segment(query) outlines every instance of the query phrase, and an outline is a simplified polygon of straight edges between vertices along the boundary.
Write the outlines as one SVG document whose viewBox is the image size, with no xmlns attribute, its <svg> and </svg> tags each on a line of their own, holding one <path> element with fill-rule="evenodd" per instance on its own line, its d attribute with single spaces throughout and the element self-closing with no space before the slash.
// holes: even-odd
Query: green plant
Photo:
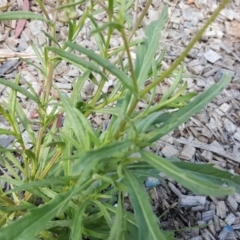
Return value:
<svg viewBox="0 0 240 240">
<path fill-rule="evenodd" d="M 212 165 L 206 164 L 198 165 L 160 157 L 145 149 L 157 140 L 179 126 L 200 110 L 216 96 L 230 82 L 230 77 L 225 75 L 221 81 L 195 97 L 196 93 L 186 93 L 186 85 L 183 80 L 183 66 L 181 62 L 205 30 L 229 1 L 224 0 L 216 11 L 190 43 L 186 49 L 167 71 L 161 70 L 161 62 L 164 56 L 164 50 L 157 54 L 161 32 L 168 17 L 165 7 L 159 19 L 146 27 L 146 38 L 140 41 L 131 41 L 152 1 L 148 0 L 145 9 L 128 34 L 126 30 L 126 13 L 135 1 L 91 1 L 79 18 L 75 8 L 86 1 L 63 1 L 58 1 L 52 22 L 41 0 L 37 0 L 44 16 L 29 12 L 8 12 L 0 14 L 0 20 L 25 18 L 45 21 L 49 27 L 49 32 L 45 34 L 50 44 L 41 49 L 34 45 L 33 48 L 41 64 L 35 67 L 41 72 L 44 79 L 44 85 L 42 94 L 38 94 L 29 86 L 29 92 L 19 85 L 20 73 L 13 83 L 0 78 L 0 83 L 11 88 L 9 102 L 4 106 L 0 106 L 0 111 L 11 127 L 11 130 L 0 129 L 0 133 L 14 136 L 19 147 L 10 149 L 1 148 L 0 164 L 5 166 L 10 174 L 0 176 L 0 180 L 10 184 L 12 189 L 4 193 L 1 189 L 0 206 L 0 239 L 61 239 L 162 239 L 174 239 L 173 233 L 162 231 L 141 182 L 147 176 L 156 176 L 156 170 L 164 173 L 169 177 L 196 193 L 215 196 L 221 196 L 240 191 L 240 178 L 223 171 L 215 169 Z M 77 66 L 83 74 L 76 80 L 70 98 L 66 98 L 58 91 L 61 102 L 54 102 L 50 94 L 53 87 L 54 69 L 63 60 Z M 39 131 L 35 137 L 31 120 L 27 118 L 21 105 L 17 100 L 18 91 L 38 105 Z M 99 53 L 86 49 L 74 41 L 88 19 L 92 24 L 92 33 L 95 38 Z M 110 118 L 107 128 L 101 126 L 96 130 L 90 125 L 89 116 L 95 113 L 109 114 Z M 174 83 L 158 102 L 154 102 L 157 85 L 164 81 L 166 77 L 174 78 Z M 56 33 L 56 23 L 58 19 L 68 24 L 68 35 L 66 41 L 59 45 Z M 91 98 L 84 101 L 79 96 L 84 84 L 88 80 L 95 84 L 97 90 Z M 113 52 L 109 51 L 112 35 L 117 32 L 122 38 L 125 47 L 120 47 Z M 94 13 L 104 10 L 108 16 L 108 22 L 100 26 L 94 19 Z M 110 76 L 115 78 L 117 82 L 110 94 L 103 93 L 103 88 Z M 31 140 L 32 148 L 27 150 L 22 137 L 20 124 L 26 130 Z M 125 193 L 127 193 L 135 213 L 127 212 L 124 208 Z M 137 111 L 137 104 L 143 100 L 147 102 L 147 108 Z M 136 60 L 131 59 L 130 46 L 135 47 Z M 59 127 L 59 120 L 64 112 L 65 118 L 63 126 Z M 51 113 L 47 115 L 47 108 L 50 104 L 55 105 Z M 19 164 L 16 155 L 23 157 L 23 165 Z M 123 62 L 123 56 L 127 59 L 127 63 Z M 96 81 L 96 74 L 101 78 Z M 22 179 L 17 172 L 22 172 Z M 147 79 L 150 83 L 145 86 Z M 41 203 L 38 207 L 39 198 Z M 221 186 L 227 184 L 226 188 Z"/>
</svg>

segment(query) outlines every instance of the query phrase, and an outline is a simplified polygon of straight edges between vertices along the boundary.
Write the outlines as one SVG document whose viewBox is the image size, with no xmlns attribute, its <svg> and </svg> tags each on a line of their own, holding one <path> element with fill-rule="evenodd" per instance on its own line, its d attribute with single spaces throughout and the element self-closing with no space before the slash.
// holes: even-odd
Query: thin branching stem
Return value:
<svg viewBox="0 0 240 240">
<path fill-rule="evenodd" d="M 50 160 L 48 164 L 41 173 L 39 177 L 39 179 L 43 179 L 51 169 L 53 165 L 54 165 L 61 155 L 62 151 L 62 150 L 60 147 L 55 153 L 51 160 Z"/>
<path fill-rule="evenodd" d="M 106 80 L 107 79 L 102 78 L 95 94 L 90 104 L 89 103 L 90 108 L 93 108 L 96 104 L 102 92 L 102 90 L 105 84 Z M 107 39 L 105 45 L 104 54 L 104 58 L 107 59 L 108 59 L 108 49 L 110 45 L 111 35 L 112 37 L 113 29 L 111 28 L 109 28 L 108 31 Z M 87 111 L 86 110 L 85 116 L 87 117 L 91 114 L 91 110 Z M 109 12 L 108 11 L 109 17 L 109 19 L 111 19 L 110 14 L 111 16 L 113 15 Z M 106 69 L 103 69 L 103 72 L 106 73 Z"/>
<path fill-rule="evenodd" d="M 39 6 L 43 12 L 46 18 L 50 21 L 51 21 L 50 16 L 49 18 L 48 12 L 47 12 L 43 3 L 41 0 L 36 0 Z"/>
<path fill-rule="evenodd" d="M 90 104 L 89 103 L 90 108 L 93 108 L 96 104 L 101 94 L 103 88 L 105 84 L 106 80 L 102 78 L 95 94 Z M 86 116 L 84 117 L 88 117 L 91 114 L 92 110 L 87 110 L 89 111 L 86 111 L 84 115 Z"/>
<path fill-rule="evenodd" d="M 138 93 L 138 88 L 137 81 L 133 65 L 133 63 L 130 51 L 129 45 L 128 41 L 129 42 L 127 38 L 124 30 L 122 28 L 121 32 L 122 38 L 124 42 L 125 50 L 127 54 L 129 65 L 131 76 L 135 90 L 136 93 Z"/>
<path fill-rule="evenodd" d="M 37 173 L 34 177 L 38 179 L 43 179 L 51 169 L 52 167 L 56 162 L 59 158 L 62 152 L 62 150 L 60 149 L 56 151 L 56 152 L 48 164 L 40 174 L 38 177 Z M 24 199 L 26 201 L 27 201 L 31 198 L 32 194 L 33 193 L 27 192 L 26 193 Z"/>
<path fill-rule="evenodd" d="M 139 17 L 134 24 L 132 29 L 130 33 L 127 38 L 129 42 L 131 40 L 135 33 L 138 29 L 144 18 L 145 17 L 146 17 L 147 12 L 152 2 L 152 0 L 148 0 L 146 4 Z"/>
<path fill-rule="evenodd" d="M 48 68 L 47 78 L 46 83 L 44 87 L 42 99 L 43 106 L 44 110 L 40 110 L 44 117 L 43 119 L 47 118 L 46 117 L 46 112 L 48 101 L 50 94 L 51 89 L 54 76 L 54 74 L 55 60 L 50 60 L 50 64 Z M 43 122 L 38 133 L 36 145 L 36 149 L 35 156 L 36 154 L 36 159 L 39 159 L 39 156 L 42 143 L 42 139 L 44 135 L 45 129 L 45 125 L 44 127 L 45 122 Z M 50 26 L 51 30 L 51 36 L 56 39 L 56 31 L 55 27 L 57 19 L 58 11 L 55 11 L 53 19 L 53 24 Z M 55 54 L 52 51 L 51 55 L 51 59 L 54 59 Z M 33 176 L 37 169 L 34 169 L 32 171 Z M 60 3 L 60 1 L 57 1 L 57 8 Z M 52 42 L 52 46 L 55 46 L 55 44 L 56 43 Z M 36 164 L 35 168 L 36 168 L 37 164 Z"/>
<path fill-rule="evenodd" d="M 161 76 L 155 81 L 150 84 L 145 88 L 141 91 L 140 96 L 141 98 L 158 84 L 161 82 L 173 72 L 179 65 L 184 59 L 193 47 L 202 36 L 205 31 L 216 18 L 220 12 L 221 10 L 225 8 L 229 1 L 230 0 L 223 0 L 223 1 L 219 6 L 213 13 L 211 16 L 204 25 L 194 37 L 190 42 L 186 48 L 182 53 L 171 66 L 167 71 L 163 72 Z"/>
<path fill-rule="evenodd" d="M 227 4 L 230 0 L 223 0 L 223 1 L 219 6 L 213 13 L 212 15 L 191 41 L 183 52 L 176 61 L 172 64 L 170 68 L 165 72 L 155 81 L 150 84 L 140 92 L 140 97 L 144 96 L 152 89 L 158 84 L 171 74 L 184 59 L 193 47 L 198 40 L 200 39 L 204 32 L 209 26 L 216 18 L 222 9 L 224 9 Z M 119 137 L 124 130 L 127 123 L 126 118 L 124 118 L 121 123 L 120 126 L 116 132 L 115 131 L 114 137 L 115 139 L 119 138 Z M 134 99 L 132 102 L 130 107 L 127 113 L 127 117 L 131 117 L 130 116 L 136 107 L 138 103 L 138 99 Z"/>
</svg>

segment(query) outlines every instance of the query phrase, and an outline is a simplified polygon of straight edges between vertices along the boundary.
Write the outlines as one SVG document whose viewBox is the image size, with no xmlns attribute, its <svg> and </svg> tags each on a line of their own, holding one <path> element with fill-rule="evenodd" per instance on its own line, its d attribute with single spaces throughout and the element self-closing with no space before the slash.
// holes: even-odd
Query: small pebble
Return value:
<svg viewBox="0 0 240 240">
<path fill-rule="evenodd" d="M 145 181 L 145 185 L 147 188 L 151 188 L 159 186 L 161 183 L 161 181 L 159 179 L 151 177 L 147 178 L 147 180 Z"/>
</svg>

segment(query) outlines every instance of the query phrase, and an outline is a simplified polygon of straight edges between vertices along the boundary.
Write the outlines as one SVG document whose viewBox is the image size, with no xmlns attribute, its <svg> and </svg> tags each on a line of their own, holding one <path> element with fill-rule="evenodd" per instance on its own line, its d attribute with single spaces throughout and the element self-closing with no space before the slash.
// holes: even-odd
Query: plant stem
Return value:
<svg viewBox="0 0 240 240">
<path fill-rule="evenodd" d="M 140 96 L 141 97 L 142 97 L 158 84 L 161 82 L 173 72 L 177 67 L 184 59 L 196 43 L 201 37 L 205 31 L 209 26 L 216 18 L 222 9 L 224 9 L 227 4 L 230 1 L 228 0 L 223 0 L 223 1 L 219 6 L 213 13 L 211 16 L 204 25 L 194 37 L 190 42 L 186 48 L 173 64 L 171 66 L 167 71 L 163 72 L 163 74 L 155 81 L 150 84 L 144 89 L 141 91 Z"/>
<path fill-rule="evenodd" d="M 60 157 L 62 152 L 61 148 L 57 150 L 52 158 L 48 164 L 44 169 L 42 173 L 40 174 L 39 179 L 43 179 L 51 169 L 52 167 L 59 158 Z"/>
<path fill-rule="evenodd" d="M 122 92 L 121 92 L 117 94 L 113 97 L 114 98 L 108 99 L 94 108 L 94 110 L 98 110 L 103 108 L 105 106 L 113 102 L 114 102 L 119 99 L 120 96 L 121 98 Z"/>
<path fill-rule="evenodd" d="M 43 12 L 46 18 L 50 21 L 51 21 L 51 20 L 46 10 L 42 1 L 40 0 L 36 0 L 39 6 Z"/>
<path fill-rule="evenodd" d="M 99 98 L 106 81 L 106 79 L 102 78 L 95 94 L 90 104 L 89 103 L 90 108 L 95 106 Z M 107 40 L 105 45 L 104 54 L 104 58 L 107 59 L 108 59 L 108 50 L 110 43 L 111 37 L 113 32 L 112 28 L 109 28 L 108 33 Z M 86 118 L 87 117 L 91 114 L 91 112 L 93 111 L 89 110 L 84 114 Z M 106 71 L 106 69 L 103 69 L 104 74 Z"/>
<path fill-rule="evenodd" d="M 89 103 L 90 108 L 95 106 L 99 98 L 103 88 L 105 84 L 106 80 L 102 78 L 95 94 L 90 104 Z M 87 110 L 89 111 L 86 111 L 84 115 L 86 116 L 84 117 L 88 117 L 91 114 L 92 110 Z"/>
<path fill-rule="evenodd" d="M 219 6 L 213 13 L 212 15 L 207 21 L 204 25 L 199 31 L 188 45 L 186 48 L 176 61 L 172 64 L 170 68 L 165 72 L 155 81 L 150 84 L 144 89 L 140 92 L 140 97 L 142 97 L 146 94 L 159 83 L 161 82 L 172 73 L 177 66 L 181 63 L 193 47 L 195 43 L 199 40 L 204 32 L 209 26 L 216 18 L 222 9 L 224 9 L 227 4 L 230 0 L 223 0 L 223 1 Z M 123 132 L 125 127 L 127 123 L 126 118 L 121 122 L 120 126 L 116 132 L 115 131 L 114 137 L 115 139 L 119 138 L 120 134 Z M 136 107 L 138 102 L 138 99 L 134 99 L 132 102 L 130 107 L 127 113 L 127 117 L 129 117 L 132 113 Z"/>
<path fill-rule="evenodd" d="M 120 126 L 116 132 L 115 133 L 113 137 L 116 139 L 119 138 L 120 134 L 123 132 L 127 122 L 126 119 L 127 118 L 124 118 L 120 125 Z M 126 115 L 129 117 L 132 113 L 137 105 L 138 101 L 138 99 L 134 98 L 130 107 Z"/>
<path fill-rule="evenodd" d="M 128 36 L 127 40 L 130 41 L 138 28 L 142 22 L 147 13 L 148 10 L 152 2 L 152 0 L 148 0 L 140 16 L 137 20 L 132 29 L 129 35 Z"/>
<path fill-rule="evenodd" d="M 43 172 L 40 173 L 39 178 L 36 173 L 35 175 L 35 179 L 43 179 L 51 169 L 52 167 L 59 158 L 61 156 L 62 152 L 62 150 L 60 149 L 58 149 L 48 164 L 44 169 Z M 28 201 L 31 198 L 32 194 L 33 193 L 27 192 L 24 198 L 24 201 Z"/>
<path fill-rule="evenodd" d="M 38 163 L 38 161 L 41 147 L 42 143 L 42 139 L 44 134 L 45 128 L 45 120 L 47 116 L 46 115 L 46 111 L 49 97 L 52 85 L 54 74 L 55 60 L 50 60 L 50 65 L 48 69 L 49 69 L 47 74 L 46 85 L 44 86 L 45 90 L 43 90 L 42 102 L 43 107 L 42 111 L 41 110 L 39 111 L 43 113 L 41 114 L 43 117 L 43 121 L 41 125 L 40 129 L 38 133 L 36 144 L 35 155 Z M 51 36 L 56 39 L 56 32 L 55 27 L 57 19 L 58 11 L 55 11 L 53 19 L 53 24 L 50 26 L 51 30 Z M 32 175 L 34 175 L 37 169 L 33 169 L 32 171 Z M 54 54 L 52 51 L 51 55 L 51 59 L 53 59 L 55 55 Z M 60 3 L 60 1 L 58 0 L 56 6 L 57 8 Z M 56 43 L 52 42 L 52 46 L 55 46 L 55 44 Z M 40 8 L 42 5 L 41 0 L 40 2 Z"/>
<path fill-rule="evenodd" d="M 129 65 L 131 76 L 133 83 L 136 93 L 138 93 L 138 88 L 137 81 L 133 65 L 132 58 L 130 52 L 128 41 L 130 41 L 127 38 L 124 30 L 121 30 L 121 32 L 124 43 L 125 48 L 127 55 L 129 63 Z"/>
</svg>

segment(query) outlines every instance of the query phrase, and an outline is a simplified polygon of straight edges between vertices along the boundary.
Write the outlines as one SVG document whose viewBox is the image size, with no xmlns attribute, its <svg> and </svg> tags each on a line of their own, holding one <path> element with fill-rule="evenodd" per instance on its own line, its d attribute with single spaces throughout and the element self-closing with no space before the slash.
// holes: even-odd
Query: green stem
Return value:
<svg viewBox="0 0 240 240">
<path fill-rule="evenodd" d="M 140 97 L 142 97 L 146 94 L 152 89 L 159 83 L 161 82 L 173 72 L 176 67 L 180 64 L 190 51 L 193 47 L 195 43 L 199 40 L 204 32 L 209 26 L 216 18 L 222 9 L 224 9 L 227 4 L 230 0 L 223 0 L 223 1 L 219 6 L 213 13 L 212 15 L 200 30 L 195 36 L 177 60 L 173 63 L 169 69 L 160 76 L 157 80 L 153 82 L 140 92 Z M 121 122 L 120 126 L 116 132 L 115 131 L 114 137 L 115 139 L 119 138 L 120 134 L 124 131 L 124 129 L 127 123 L 126 118 Z M 127 117 L 129 117 L 137 106 L 138 100 L 134 99 L 132 102 L 130 107 L 127 113 Z"/>
<path fill-rule="evenodd" d="M 37 173 L 36 175 L 35 173 L 35 179 L 43 179 L 51 169 L 52 167 L 56 162 L 59 158 L 62 153 L 62 150 L 60 149 L 58 149 L 48 164 L 44 169 L 39 175 L 39 178 Z M 26 193 L 24 199 L 24 201 L 27 201 L 31 198 L 32 194 L 33 193 L 27 192 Z"/>
<path fill-rule="evenodd" d="M 123 132 L 127 122 L 126 119 L 127 118 L 124 118 L 120 125 L 120 126 L 116 132 L 115 131 L 114 137 L 115 139 L 119 138 L 120 134 Z M 129 117 L 132 113 L 136 107 L 138 102 L 138 99 L 134 98 L 136 99 L 133 99 L 132 103 L 126 115 Z"/>
<path fill-rule="evenodd" d="M 100 83 L 94 96 L 90 104 L 89 105 L 90 109 L 95 106 L 99 98 L 101 93 L 106 81 L 105 79 L 101 79 Z M 92 110 L 87 110 L 89 111 L 86 111 L 84 115 L 86 116 L 84 117 L 88 117 L 91 114 Z"/>
<path fill-rule="evenodd" d="M 37 136 L 36 147 L 35 153 L 37 161 L 38 161 L 40 153 L 41 146 L 42 144 L 42 140 L 45 130 L 45 125 L 44 127 L 46 117 L 46 113 L 47 105 L 51 89 L 54 76 L 55 59 L 54 61 L 52 60 L 50 60 L 50 65 L 48 69 L 46 84 L 45 84 L 42 97 L 43 109 L 40 109 L 40 112 L 43 117 L 43 121 Z M 55 11 L 53 19 L 53 24 L 50 26 L 51 36 L 56 39 L 56 32 L 55 27 L 57 20 L 58 11 Z M 35 166 L 35 169 L 32 169 L 32 174 L 34 175 L 37 170 L 37 163 Z M 54 54 L 52 51 L 51 55 L 51 59 L 53 59 L 55 55 Z M 58 0 L 56 6 L 57 8 L 60 3 L 60 1 Z M 41 8 L 42 5 L 41 0 L 39 4 Z M 52 46 L 55 46 L 55 44 L 56 43 L 52 42 Z"/>
<path fill-rule="evenodd" d="M 177 67 L 184 59 L 196 43 L 201 37 L 205 31 L 209 26 L 216 18 L 222 9 L 224 9 L 227 4 L 230 1 L 228 0 L 223 0 L 223 1 L 219 6 L 213 13 L 211 16 L 204 25 L 194 37 L 190 42 L 186 48 L 173 64 L 171 66 L 167 71 L 163 72 L 163 73 L 158 79 L 147 86 L 146 88 L 141 91 L 140 96 L 141 98 L 153 88 L 161 82 L 173 72 Z"/>
<path fill-rule="evenodd" d="M 129 40 L 127 38 L 124 30 L 121 30 L 122 37 L 124 42 L 125 49 L 126 51 L 129 63 L 129 65 L 131 76 L 133 83 L 136 93 L 138 93 L 138 88 L 137 81 L 133 65 L 132 58 L 130 52 L 129 43 L 128 45 Z"/>
<path fill-rule="evenodd" d="M 46 10 L 42 1 L 40 0 L 36 0 L 39 6 L 48 20 L 51 21 L 51 20 Z"/>
<path fill-rule="evenodd" d="M 5 213 L 4 215 L 0 215 L 0 227 L 1 227 L 6 224 L 6 222 L 8 218 L 11 213 Z"/>
<path fill-rule="evenodd" d="M 39 177 L 39 179 L 43 179 L 51 169 L 53 165 L 54 165 L 61 155 L 62 151 L 61 149 L 58 149 L 48 164 L 41 173 Z"/>
<path fill-rule="evenodd" d="M 148 1 L 140 16 L 137 20 L 133 27 L 132 31 L 130 33 L 127 38 L 127 41 L 130 42 L 136 31 L 142 22 L 147 13 L 148 10 L 152 2 L 152 0 L 148 0 Z M 118 56 L 120 57 L 116 60 L 115 64 L 117 64 L 122 57 L 124 53 L 124 51 Z"/>
<path fill-rule="evenodd" d="M 101 94 L 101 93 L 106 81 L 107 80 L 102 78 L 95 94 L 90 104 L 89 103 L 90 109 L 94 107 L 96 104 Z M 107 59 L 108 59 L 108 49 L 110 44 L 111 36 L 113 32 L 114 31 L 110 28 L 109 27 L 107 39 L 105 46 L 104 53 L 104 58 Z M 84 115 L 86 116 L 84 117 L 88 117 L 91 114 L 92 110 L 88 110 Z M 104 74 L 106 71 L 106 69 L 103 69 Z"/>
<path fill-rule="evenodd" d="M 138 28 L 142 22 L 147 13 L 148 10 L 152 2 L 152 0 L 148 0 L 140 16 L 137 20 L 132 29 L 129 35 L 128 36 L 128 41 L 130 41 Z"/>
<path fill-rule="evenodd" d="M 117 94 L 113 97 L 114 98 L 108 99 L 94 108 L 94 110 L 99 110 L 103 108 L 105 106 L 109 104 L 114 102 L 119 99 L 122 94 L 122 92 L 121 92 Z"/>
<path fill-rule="evenodd" d="M 87 18 L 92 9 L 91 6 L 87 8 L 86 8 L 83 13 L 81 17 L 81 18 L 76 26 L 75 25 L 73 37 L 72 41 L 74 41 L 74 40 L 78 35 L 79 31 L 82 29 L 83 25 L 83 24 Z M 63 45 L 62 49 L 64 50 L 66 49 L 66 45 Z"/>
</svg>

